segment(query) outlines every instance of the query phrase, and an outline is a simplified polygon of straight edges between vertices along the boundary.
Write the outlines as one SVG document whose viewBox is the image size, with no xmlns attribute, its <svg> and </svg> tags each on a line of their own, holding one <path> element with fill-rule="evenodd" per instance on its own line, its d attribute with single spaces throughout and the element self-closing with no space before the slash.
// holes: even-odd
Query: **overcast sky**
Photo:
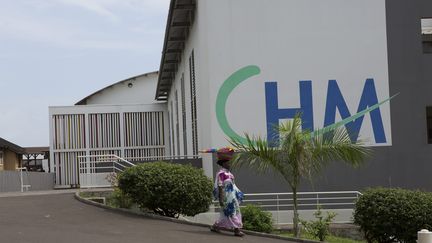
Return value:
<svg viewBox="0 0 432 243">
<path fill-rule="evenodd" d="M 49 146 L 49 126 L 48 107 L 72 105 L 88 95 L 115 82 L 140 74 L 158 70 L 159 66 L 169 4 L 169 0 L 0 0 L 0 137 L 24 147 L 31 146 Z"/>
</svg>

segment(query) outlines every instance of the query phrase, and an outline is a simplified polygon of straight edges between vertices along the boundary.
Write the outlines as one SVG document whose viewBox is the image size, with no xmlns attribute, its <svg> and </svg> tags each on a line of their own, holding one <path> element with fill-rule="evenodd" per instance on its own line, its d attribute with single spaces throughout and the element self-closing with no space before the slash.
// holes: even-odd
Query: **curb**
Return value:
<svg viewBox="0 0 432 243">
<path fill-rule="evenodd" d="M 158 215 L 141 212 L 135 212 L 127 209 L 119 208 L 115 208 L 99 203 L 83 198 L 79 194 L 78 190 L 74 195 L 75 199 L 83 203 L 87 204 L 108 210 L 119 213 L 127 215 L 137 216 L 154 219 L 167 221 L 175 223 L 184 224 L 194 226 L 209 228 L 211 226 L 206 224 L 193 222 L 172 218 L 162 216 Z M 321 243 L 318 241 L 304 239 L 282 236 L 271 234 L 258 232 L 247 230 L 241 229 L 245 234 L 250 235 L 266 238 L 270 238 L 277 239 L 294 242 L 307 243 Z"/>
</svg>

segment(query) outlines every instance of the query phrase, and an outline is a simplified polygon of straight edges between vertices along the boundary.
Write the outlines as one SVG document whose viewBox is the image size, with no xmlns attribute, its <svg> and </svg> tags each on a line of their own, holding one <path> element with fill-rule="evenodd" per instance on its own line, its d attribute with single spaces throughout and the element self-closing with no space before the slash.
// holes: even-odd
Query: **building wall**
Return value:
<svg viewBox="0 0 432 243">
<path fill-rule="evenodd" d="M 426 118 L 426 106 L 432 105 L 432 100 L 430 95 L 432 75 L 431 69 L 432 63 L 432 55 L 422 53 L 420 30 L 420 21 L 422 17 L 432 16 L 432 2 L 420 0 L 415 1 L 387 0 L 386 5 L 389 74 L 390 94 L 400 93 L 391 103 L 392 146 L 384 147 L 373 147 L 373 154 L 364 165 L 357 169 L 340 163 L 332 163 L 322 174 L 315 176 L 313 186 L 304 182 L 302 190 L 359 190 L 367 187 L 378 186 L 412 188 L 432 191 L 429 174 L 431 170 L 432 150 L 431 145 L 427 143 Z M 272 187 L 273 183 L 257 185 L 254 181 L 247 180 L 242 183 L 260 191 L 274 191 L 287 186 L 283 183 L 279 183 L 276 187 Z"/>
<path fill-rule="evenodd" d="M 218 1 L 202 0 L 197 3 L 197 17 L 190 33 L 180 70 L 188 70 L 186 60 L 193 48 L 195 53 L 198 91 L 199 142 L 200 148 L 216 147 L 226 145 L 226 135 L 220 130 L 215 113 L 217 93 L 222 81 L 244 66 L 253 64 L 261 67 L 260 78 L 249 78 L 258 85 L 249 87 L 242 84 L 237 88 L 250 96 L 241 101 L 238 93 L 233 92 L 227 103 L 233 109 L 226 114 L 233 123 L 233 130 L 240 134 L 247 130 L 257 132 L 257 119 L 265 119 L 266 114 L 258 109 L 254 102 L 265 102 L 265 95 L 257 93 L 259 82 L 268 81 L 286 82 L 279 84 L 279 108 L 301 107 L 298 81 L 312 80 L 315 88 L 325 97 L 328 81 L 332 79 L 341 80 L 340 87 L 351 115 L 357 111 L 365 80 L 372 77 L 376 83 L 377 97 L 380 101 L 394 94 L 400 94 L 390 102 L 380 107 L 386 141 L 377 143 L 370 115 L 365 116 L 361 131 L 373 148 L 373 154 L 359 170 L 340 163 L 331 163 L 323 173 L 314 177 L 314 184 L 304 183 L 302 190 L 358 190 L 372 186 L 389 186 L 432 190 L 429 173 L 432 168 L 432 147 L 427 143 L 426 120 L 426 106 L 432 106 L 431 86 L 432 72 L 432 54 L 423 54 L 420 31 L 420 18 L 432 16 L 432 2 L 425 0 L 406 1 L 402 0 L 392 0 L 382 1 L 328 1 L 323 4 L 312 1 L 301 1 L 304 9 L 309 5 L 328 15 L 312 15 L 290 8 L 290 4 L 299 4 L 299 1 L 272 1 L 272 4 L 263 5 L 261 0 L 243 1 Z M 271 173 L 264 177 L 252 176 L 251 170 L 236 171 L 237 181 L 246 192 L 287 191 L 287 185 Z M 306 29 L 303 23 L 309 23 L 311 16 L 323 17 L 322 22 L 317 24 L 317 28 L 326 23 L 326 16 L 340 17 L 339 22 L 330 22 L 336 26 L 334 36 L 322 33 L 311 24 Z M 213 173 L 212 156 L 204 155 L 203 162 L 208 174 Z M 178 72 L 168 100 L 172 101 L 179 84 Z M 313 103 L 314 108 L 324 110 L 326 103 L 325 98 Z M 324 126 L 322 113 L 315 123 L 317 128 Z M 307 54 L 302 55 L 297 52 L 288 52 L 294 47 Z M 310 39 L 295 39 L 297 35 L 310 36 Z M 340 110 L 336 110 L 336 120 L 341 119 Z M 336 47 L 323 44 L 332 42 L 339 43 Z M 331 55 L 324 49 L 329 49 L 336 54 Z M 328 63 L 336 63 L 332 70 Z M 320 64 L 324 64 L 325 70 L 320 70 Z M 265 129 L 258 132 L 265 136 Z M 338 2 L 343 7 L 334 7 Z M 294 27 L 289 32 L 286 26 Z M 311 61 L 311 67 L 306 66 Z"/>
<path fill-rule="evenodd" d="M 89 158 L 83 158 L 78 156 L 106 155 L 113 154 L 132 161 L 145 157 L 163 157 L 169 153 L 167 130 L 166 106 L 162 104 L 153 104 L 149 105 L 95 105 L 60 107 L 49 107 L 50 121 L 50 167 L 56 174 L 56 186 L 80 185 L 79 169 L 80 163 Z"/>
<path fill-rule="evenodd" d="M 24 171 L 22 174 L 18 171 L 0 171 L 0 181 L 3 183 L 0 183 L 0 192 L 21 192 L 21 174 L 23 181 L 23 185 L 31 185 L 28 187 L 28 191 L 32 191 L 51 190 L 54 188 L 54 181 L 55 175 L 52 173 L 28 172 Z"/>
<path fill-rule="evenodd" d="M 322 177 L 317 180 L 317 188 L 328 189 L 346 189 L 353 188 L 358 189 L 373 186 L 385 186 L 421 189 L 431 191 L 432 187 L 429 173 L 432 169 L 432 146 L 428 143 L 426 123 L 426 106 L 432 106 L 432 99 L 430 95 L 432 76 L 432 55 L 422 53 L 422 47 L 420 31 L 420 18 L 432 16 L 432 2 L 425 0 L 408 1 L 398 0 L 387 0 L 386 5 L 390 87 L 390 93 L 401 93 L 391 103 L 392 137 L 392 146 L 374 148 L 374 153 L 364 166 L 357 170 L 344 166 L 333 164 Z"/>
<path fill-rule="evenodd" d="M 20 156 L 14 152 L 9 150 L 4 150 L 4 164 L 3 169 L 6 170 L 15 170 L 19 167 L 20 161 Z"/>
<path fill-rule="evenodd" d="M 155 103 L 154 99 L 154 95 L 156 87 L 158 74 L 154 72 L 135 77 L 115 84 L 100 91 L 92 95 L 87 98 L 87 105 L 105 104 L 150 104 Z"/>
<path fill-rule="evenodd" d="M 207 1 L 197 1 L 197 10 L 194 16 L 194 22 L 190 30 L 181 59 L 182 60 L 178 67 L 176 75 L 168 97 L 167 105 L 170 131 L 169 135 L 170 139 L 171 155 L 192 156 L 203 156 L 203 168 L 207 176 L 212 176 L 213 171 L 211 155 L 199 154 L 197 150 L 211 146 L 207 138 L 210 134 L 209 128 L 210 116 L 209 102 L 206 91 L 209 85 L 208 81 L 208 72 L 209 68 L 206 64 L 208 61 L 207 20 L 206 15 L 208 6 Z M 193 106 L 192 89 L 191 84 L 194 74 L 195 80 L 196 106 L 196 117 L 198 118 L 195 139 L 194 137 L 192 115 Z M 185 116 L 182 115 L 182 105 L 183 99 L 182 94 L 182 77 L 184 81 Z M 192 55 L 194 64 L 192 66 Z M 182 136 L 184 132 L 186 139 Z M 180 139 L 176 138 L 178 133 Z M 176 100 L 176 91 L 178 98 Z M 178 109 L 178 114 L 175 109 Z M 179 121 L 178 127 L 177 120 Z"/>
</svg>

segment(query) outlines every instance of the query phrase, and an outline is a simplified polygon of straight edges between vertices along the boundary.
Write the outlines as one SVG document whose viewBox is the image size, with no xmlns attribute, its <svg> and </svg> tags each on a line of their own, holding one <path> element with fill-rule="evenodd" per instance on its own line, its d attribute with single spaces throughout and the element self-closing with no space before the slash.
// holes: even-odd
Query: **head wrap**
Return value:
<svg viewBox="0 0 432 243">
<path fill-rule="evenodd" d="M 217 150 L 217 154 L 218 164 L 220 164 L 222 163 L 218 161 L 228 161 L 232 159 L 234 154 L 234 150 L 232 148 L 226 147 Z"/>
</svg>

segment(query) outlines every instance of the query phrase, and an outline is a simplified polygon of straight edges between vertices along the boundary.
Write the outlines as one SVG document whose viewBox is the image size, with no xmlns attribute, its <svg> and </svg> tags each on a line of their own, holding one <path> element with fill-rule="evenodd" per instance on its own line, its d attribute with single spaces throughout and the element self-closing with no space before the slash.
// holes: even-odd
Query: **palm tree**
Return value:
<svg viewBox="0 0 432 243">
<path fill-rule="evenodd" d="M 343 161 L 355 167 L 359 166 L 370 151 L 367 147 L 362 146 L 360 142 L 352 142 L 348 133 L 344 128 L 325 128 L 314 132 L 308 131 L 302 131 L 300 114 L 293 119 L 275 128 L 279 134 L 279 145 L 275 146 L 269 142 L 259 137 L 251 137 L 246 133 L 246 143 L 237 138 L 231 138 L 230 142 L 236 149 L 239 153 L 233 160 L 232 165 L 238 167 L 245 165 L 249 166 L 260 172 L 265 172 L 271 169 L 280 174 L 290 187 L 293 194 L 293 207 L 294 215 L 293 220 L 295 237 L 299 237 L 300 233 L 298 225 L 299 221 L 297 198 L 297 190 L 302 178 L 310 178 L 313 173 L 320 172 L 330 161 Z"/>
</svg>

